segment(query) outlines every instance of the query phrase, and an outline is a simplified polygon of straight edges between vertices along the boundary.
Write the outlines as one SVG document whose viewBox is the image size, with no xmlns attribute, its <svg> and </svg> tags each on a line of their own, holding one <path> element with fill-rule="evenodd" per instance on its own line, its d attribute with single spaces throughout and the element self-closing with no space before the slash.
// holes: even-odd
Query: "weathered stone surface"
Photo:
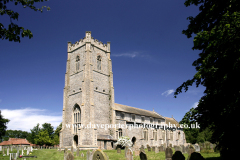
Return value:
<svg viewBox="0 0 240 160">
<path fill-rule="evenodd" d="M 93 160 L 107 160 L 107 158 L 105 154 L 99 149 L 98 149 L 94 152 L 93 156 Z"/>
<path fill-rule="evenodd" d="M 164 152 L 164 146 L 160 146 L 159 149 L 160 152 Z"/>
<path fill-rule="evenodd" d="M 121 148 L 117 148 L 117 153 L 121 153 Z"/>
<path fill-rule="evenodd" d="M 131 149 L 129 147 L 127 150 L 126 156 L 126 160 L 133 160 L 133 153 Z"/>
<path fill-rule="evenodd" d="M 151 147 L 149 146 L 147 146 L 148 151 L 151 151 Z"/>
<path fill-rule="evenodd" d="M 79 151 L 80 151 L 78 147 L 77 146 L 76 156 L 79 157 Z"/>
<path fill-rule="evenodd" d="M 72 152 L 71 152 L 67 154 L 66 160 L 74 160 L 74 156 Z"/>
<path fill-rule="evenodd" d="M 172 158 L 173 154 L 173 152 L 171 148 L 169 147 L 167 147 L 165 151 L 165 155 L 166 159 L 168 158 Z"/>
<path fill-rule="evenodd" d="M 140 152 L 140 159 L 143 160 L 147 160 L 147 156 L 144 152 Z"/>
<path fill-rule="evenodd" d="M 153 152 L 155 152 L 155 146 L 153 146 L 152 149 Z"/>
<path fill-rule="evenodd" d="M 177 151 L 173 154 L 172 159 L 173 160 L 185 160 L 185 156 L 183 155 L 181 151 Z"/>
<path fill-rule="evenodd" d="M 189 160 L 190 157 L 193 152 L 195 152 L 195 149 L 194 148 L 190 146 L 188 150 L 188 160 Z"/>
<path fill-rule="evenodd" d="M 87 160 L 92 160 L 93 158 L 93 152 L 92 152 L 88 150 L 87 153 Z"/>
</svg>

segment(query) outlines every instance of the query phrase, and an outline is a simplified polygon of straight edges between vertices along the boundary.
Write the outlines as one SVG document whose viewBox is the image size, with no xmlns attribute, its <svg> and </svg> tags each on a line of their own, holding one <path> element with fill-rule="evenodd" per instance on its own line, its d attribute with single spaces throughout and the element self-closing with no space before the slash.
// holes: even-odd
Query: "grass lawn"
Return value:
<svg viewBox="0 0 240 160">
<path fill-rule="evenodd" d="M 35 155 L 37 156 L 36 160 L 63 160 L 64 158 L 64 151 L 59 152 L 57 149 L 41 149 L 39 150 L 33 150 L 33 153 L 32 151 L 31 155 Z M 109 160 L 126 160 L 124 151 L 123 149 L 119 155 L 116 150 L 105 150 L 102 152 L 106 153 L 109 158 Z M 147 155 L 148 160 L 165 160 L 165 154 L 164 152 L 160 152 L 156 154 L 155 152 L 148 152 L 146 148 L 145 152 Z M 207 160 L 221 160 L 220 158 L 220 154 L 218 153 L 201 153 L 203 157 Z M 86 152 L 88 151 L 80 151 L 80 156 L 82 152 L 83 154 L 84 152 L 84 157 L 77 157 L 76 155 L 76 151 L 74 154 L 74 160 L 86 160 Z M 3 157 L 2 152 L 0 152 L 0 160 L 9 160 L 9 156 L 4 156 Z M 134 160 L 140 160 L 140 157 L 134 155 Z M 188 156 L 189 155 L 185 154 L 184 155 L 186 159 L 187 160 Z M 13 151 L 13 152 L 10 151 L 10 153 L 15 153 L 18 151 L 14 150 Z M 26 151 L 24 151 L 24 154 L 26 154 Z M 19 153 L 21 154 L 21 150 Z M 6 154 L 6 149 L 5 152 Z"/>
</svg>

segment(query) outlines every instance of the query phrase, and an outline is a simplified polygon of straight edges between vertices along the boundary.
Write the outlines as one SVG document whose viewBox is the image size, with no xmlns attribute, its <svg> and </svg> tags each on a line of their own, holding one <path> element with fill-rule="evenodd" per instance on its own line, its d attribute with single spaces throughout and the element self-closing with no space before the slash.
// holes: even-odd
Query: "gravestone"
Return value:
<svg viewBox="0 0 240 160">
<path fill-rule="evenodd" d="M 133 160 L 133 153 L 131 149 L 129 147 L 127 150 L 126 156 L 126 160 Z"/>
<path fill-rule="evenodd" d="M 27 148 L 27 155 L 29 155 L 29 150 Z"/>
<path fill-rule="evenodd" d="M 144 146 L 142 145 L 140 149 L 140 152 L 144 152 L 145 154 Z"/>
<path fill-rule="evenodd" d="M 79 148 L 77 147 L 76 155 L 78 158 L 79 154 Z"/>
<path fill-rule="evenodd" d="M 164 152 L 164 150 L 163 146 L 160 146 L 159 149 L 160 152 Z"/>
<path fill-rule="evenodd" d="M 153 146 L 152 149 L 153 152 L 155 152 L 155 146 Z"/>
<path fill-rule="evenodd" d="M 175 146 L 175 151 L 181 151 L 182 153 L 182 150 L 180 146 Z"/>
<path fill-rule="evenodd" d="M 166 160 L 172 160 L 173 152 L 171 148 L 169 147 L 167 147 L 165 151 L 165 156 Z"/>
<path fill-rule="evenodd" d="M 73 154 L 73 146 L 71 146 L 71 151 Z"/>
<path fill-rule="evenodd" d="M 195 149 L 195 152 L 200 152 L 200 146 L 198 145 L 194 145 Z"/>
<path fill-rule="evenodd" d="M 184 145 L 181 145 L 182 151 L 182 153 L 186 153 L 186 150 Z"/>
<path fill-rule="evenodd" d="M 170 145 L 170 148 L 172 148 L 172 144 L 170 143 L 169 147 Z"/>
<path fill-rule="evenodd" d="M 203 158 L 203 157 L 200 153 L 194 152 L 193 152 L 189 158 L 189 160 L 205 160 L 205 158 Z"/>
<path fill-rule="evenodd" d="M 5 153 L 5 148 L 3 146 L 2 150 L 3 156 Z"/>
<path fill-rule="evenodd" d="M 87 154 L 87 160 L 92 160 L 93 158 L 93 152 L 90 152 L 88 149 Z"/>
<path fill-rule="evenodd" d="M 93 160 L 107 160 L 107 158 L 105 154 L 99 149 L 98 149 L 94 152 L 93 156 Z"/>
<path fill-rule="evenodd" d="M 159 147 L 156 147 L 155 149 L 155 153 L 159 153 Z"/>
<path fill-rule="evenodd" d="M 82 157 L 84 157 L 84 153 L 82 151 L 81 156 Z"/>
<path fill-rule="evenodd" d="M 9 154 L 9 148 L 7 148 L 7 157 Z"/>
<path fill-rule="evenodd" d="M 117 153 L 121 153 L 121 148 L 117 148 Z"/>
<path fill-rule="evenodd" d="M 24 153 L 22 148 L 22 150 L 22 156 Z"/>
<path fill-rule="evenodd" d="M 74 160 L 74 156 L 72 152 L 71 152 L 67 154 L 66 160 Z"/>
<path fill-rule="evenodd" d="M 151 152 L 151 147 L 149 146 L 147 146 L 149 152 L 150 150 Z"/>
<path fill-rule="evenodd" d="M 125 156 L 126 158 L 127 149 L 128 151 L 128 146 L 126 146 L 125 149 Z"/>
<path fill-rule="evenodd" d="M 172 159 L 173 160 L 185 160 L 185 158 L 181 151 L 177 151 L 173 154 Z"/>
<path fill-rule="evenodd" d="M 188 160 L 189 160 L 190 157 L 193 152 L 195 152 L 195 150 L 191 144 L 188 149 Z"/>
<path fill-rule="evenodd" d="M 145 153 L 144 152 L 140 152 L 140 160 L 147 160 L 147 157 Z"/>
</svg>

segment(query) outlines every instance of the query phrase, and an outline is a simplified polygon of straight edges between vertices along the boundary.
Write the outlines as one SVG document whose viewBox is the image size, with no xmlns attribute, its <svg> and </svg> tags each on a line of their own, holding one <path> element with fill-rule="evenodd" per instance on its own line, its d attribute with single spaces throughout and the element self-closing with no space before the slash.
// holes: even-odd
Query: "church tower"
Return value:
<svg viewBox="0 0 240 160">
<path fill-rule="evenodd" d="M 101 127 L 101 124 L 115 124 L 115 113 L 113 109 L 114 103 L 114 93 L 113 82 L 112 63 L 110 57 L 110 41 L 106 45 L 93 38 L 90 31 L 87 31 L 84 38 L 73 44 L 68 41 L 67 53 L 68 51 L 67 63 L 65 77 L 65 83 L 63 101 L 63 114 L 62 129 L 60 133 L 60 148 L 78 147 L 84 149 L 91 149 L 98 148 L 98 137 L 111 136 L 109 137 L 115 138 L 115 128 L 106 128 L 96 127 L 96 124 Z"/>
</svg>

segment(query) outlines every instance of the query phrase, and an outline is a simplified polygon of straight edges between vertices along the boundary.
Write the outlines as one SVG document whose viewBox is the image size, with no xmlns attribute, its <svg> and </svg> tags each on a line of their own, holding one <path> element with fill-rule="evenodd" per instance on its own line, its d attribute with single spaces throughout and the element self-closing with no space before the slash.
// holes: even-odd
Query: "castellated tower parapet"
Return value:
<svg viewBox="0 0 240 160">
<path fill-rule="evenodd" d="M 85 42 L 89 42 L 96 47 L 106 52 L 110 52 L 110 42 L 107 42 L 107 44 L 103 44 L 103 42 L 99 41 L 98 40 L 93 38 L 92 36 L 91 38 L 91 31 L 86 31 L 85 37 L 74 43 L 68 42 L 68 52 L 72 52 L 77 49 L 81 47 L 87 43 Z"/>
<path fill-rule="evenodd" d="M 98 137 L 109 136 L 115 139 L 115 128 L 108 129 L 102 128 L 84 128 L 78 127 L 79 125 L 86 126 L 89 124 L 115 124 L 115 113 L 113 109 L 114 103 L 113 72 L 112 74 L 112 62 L 110 58 L 110 42 L 104 44 L 91 36 L 91 32 L 87 31 L 84 38 L 74 43 L 68 42 L 67 47 L 67 51 L 68 55 L 66 68 L 63 105 L 63 126 L 60 135 L 60 147 L 77 147 L 84 149 L 96 149 L 99 145 Z M 70 125 L 72 127 L 66 127 L 66 125 Z"/>
</svg>

